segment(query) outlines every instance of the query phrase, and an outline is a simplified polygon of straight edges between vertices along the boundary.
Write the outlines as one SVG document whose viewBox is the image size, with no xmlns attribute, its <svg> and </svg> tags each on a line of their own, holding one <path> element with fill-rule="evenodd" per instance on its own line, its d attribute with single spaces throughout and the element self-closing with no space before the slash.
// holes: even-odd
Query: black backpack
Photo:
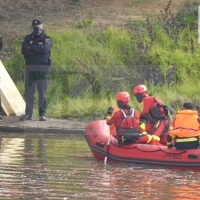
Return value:
<svg viewBox="0 0 200 200">
<path fill-rule="evenodd" d="M 169 112 L 168 114 L 169 110 L 168 112 L 168 106 L 164 104 L 160 103 L 157 102 L 155 97 L 153 97 L 154 99 L 154 103 L 155 101 L 154 107 L 150 109 L 150 116 L 151 114 L 152 118 L 157 119 L 163 119 L 168 116 Z"/>
</svg>

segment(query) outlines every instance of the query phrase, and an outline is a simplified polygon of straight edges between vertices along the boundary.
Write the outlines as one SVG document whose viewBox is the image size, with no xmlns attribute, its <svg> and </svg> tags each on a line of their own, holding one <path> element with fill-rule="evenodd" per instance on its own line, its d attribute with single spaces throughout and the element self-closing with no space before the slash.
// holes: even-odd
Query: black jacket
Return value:
<svg viewBox="0 0 200 200">
<path fill-rule="evenodd" d="M 42 33 L 38 36 L 34 35 L 33 33 L 26 35 L 24 40 L 22 44 L 22 53 L 24 56 L 26 65 L 51 65 L 51 51 L 50 53 L 52 46 L 52 39 L 46 34 L 45 34 L 43 30 Z"/>
</svg>

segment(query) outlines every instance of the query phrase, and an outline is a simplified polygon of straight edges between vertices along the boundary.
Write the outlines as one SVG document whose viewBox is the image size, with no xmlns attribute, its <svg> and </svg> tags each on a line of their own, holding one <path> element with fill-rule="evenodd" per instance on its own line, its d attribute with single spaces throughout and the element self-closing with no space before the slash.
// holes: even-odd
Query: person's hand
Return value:
<svg viewBox="0 0 200 200">
<path fill-rule="evenodd" d="M 109 107 L 107 112 L 108 116 L 109 114 L 113 114 L 114 108 L 113 107 Z"/>
</svg>

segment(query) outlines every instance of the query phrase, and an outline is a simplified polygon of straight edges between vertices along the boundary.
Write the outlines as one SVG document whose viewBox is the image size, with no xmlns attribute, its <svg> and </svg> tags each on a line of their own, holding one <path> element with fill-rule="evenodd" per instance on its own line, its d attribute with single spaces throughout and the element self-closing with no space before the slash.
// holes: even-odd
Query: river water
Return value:
<svg viewBox="0 0 200 200">
<path fill-rule="evenodd" d="M 5 200 L 30 200 L 34 199 L 41 200 L 70 200 L 75 199 L 86 200 L 84 199 L 113 200 L 129 199 L 138 200 L 189 200 L 200 199 L 200 172 L 196 171 L 172 169 L 167 168 L 143 165 L 131 165 L 107 163 L 106 165 L 101 161 L 97 161 L 93 156 L 83 136 L 79 135 L 31 134 L 26 135 L 18 134 L 0 134 L 0 199 Z"/>
</svg>

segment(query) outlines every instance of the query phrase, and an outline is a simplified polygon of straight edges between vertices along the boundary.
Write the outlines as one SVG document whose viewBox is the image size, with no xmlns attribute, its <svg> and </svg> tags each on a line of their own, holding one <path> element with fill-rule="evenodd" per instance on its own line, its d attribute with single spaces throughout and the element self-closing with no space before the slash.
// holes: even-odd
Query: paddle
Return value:
<svg viewBox="0 0 200 200">
<path fill-rule="evenodd" d="M 107 160 L 107 158 L 109 151 L 111 136 L 111 135 L 114 129 L 116 128 L 114 124 L 110 125 L 110 131 L 108 140 L 106 152 L 104 160 L 104 164 L 106 164 Z M 114 106 L 116 105 L 112 106 L 113 110 L 113 114 L 114 113 L 119 110 L 118 106 Z"/>
<path fill-rule="evenodd" d="M 173 117 L 172 116 L 174 113 L 174 111 L 171 107 L 167 106 L 169 118 L 170 118 L 170 122 L 174 121 L 173 120 Z"/>
<path fill-rule="evenodd" d="M 107 158 L 109 151 L 110 142 L 111 138 L 111 134 L 109 134 L 109 136 L 107 146 L 106 152 L 104 160 L 104 164 L 106 164 L 107 160 Z"/>
</svg>

